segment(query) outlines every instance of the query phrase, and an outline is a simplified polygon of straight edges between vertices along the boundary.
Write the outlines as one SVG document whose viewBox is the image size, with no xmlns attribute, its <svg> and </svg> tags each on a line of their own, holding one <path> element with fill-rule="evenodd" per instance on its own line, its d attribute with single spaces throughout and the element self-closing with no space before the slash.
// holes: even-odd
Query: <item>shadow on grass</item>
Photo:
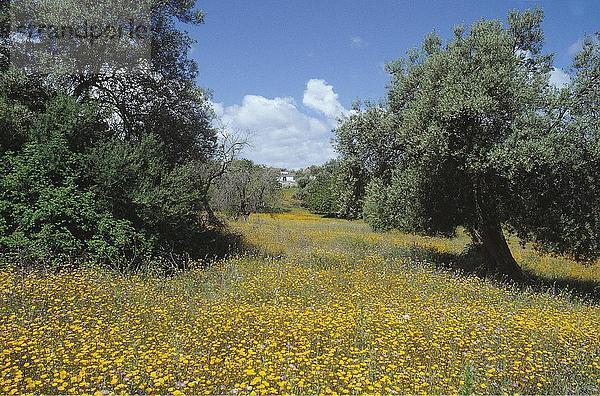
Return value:
<svg viewBox="0 0 600 396">
<path fill-rule="evenodd" d="M 188 240 L 194 241 L 188 247 L 187 252 L 183 254 L 179 254 L 167 252 L 162 252 L 155 264 L 150 261 L 150 265 L 145 267 L 141 266 L 138 268 L 144 271 L 149 271 L 161 275 L 172 276 L 184 271 L 195 268 L 206 268 L 215 262 L 238 256 L 251 254 L 257 251 L 257 248 L 249 243 L 243 234 L 239 233 L 232 229 L 224 222 L 221 222 L 217 225 L 213 225 L 204 229 L 193 233 L 191 238 L 188 234 Z"/>
<path fill-rule="evenodd" d="M 334 219 L 341 218 L 340 216 L 334 213 L 319 213 L 319 215 L 321 218 L 330 219 Z"/>
<path fill-rule="evenodd" d="M 223 230 L 215 231 L 205 231 L 202 236 L 203 246 L 201 250 L 197 253 L 204 261 L 213 261 L 222 259 L 229 257 L 254 251 L 256 248 L 250 244 L 242 235 L 227 229 Z"/>
<path fill-rule="evenodd" d="M 550 291 L 556 293 L 567 293 L 587 301 L 598 303 L 600 302 L 600 282 L 589 280 L 589 281 L 568 277 L 550 278 L 524 270 L 524 276 L 520 279 L 507 279 L 495 273 L 490 272 L 485 264 L 485 260 L 476 250 L 467 248 L 464 252 L 459 254 L 451 253 L 443 253 L 431 248 L 415 247 L 408 248 L 407 255 L 427 262 L 435 266 L 435 267 L 453 271 L 457 270 L 465 274 L 475 275 L 479 277 L 491 279 L 504 283 L 512 284 L 522 290 L 530 290 L 538 292 L 545 292 Z"/>
</svg>

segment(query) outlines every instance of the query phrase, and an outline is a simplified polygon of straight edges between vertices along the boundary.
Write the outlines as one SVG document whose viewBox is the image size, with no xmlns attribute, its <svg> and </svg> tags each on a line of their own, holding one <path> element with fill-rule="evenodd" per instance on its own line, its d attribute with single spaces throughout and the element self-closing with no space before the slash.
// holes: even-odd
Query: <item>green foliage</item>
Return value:
<svg viewBox="0 0 600 396">
<path fill-rule="evenodd" d="M 91 150 L 88 160 L 93 189 L 98 200 L 117 218 L 129 221 L 136 230 L 142 230 L 156 241 L 155 253 L 188 253 L 195 257 L 205 242 L 201 236 L 204 226 L 200 223 L 199 214 L 203 207 L 203 196 L 198 184 L 198 174 L 201 164 L 189 162 L 178 165 L 169 165 L 167 151 L 155 136 L 148 134 L 136 145 L 113 139 Z"/>
<path fill-rule="evenodd" d="M 59 96 L 48 103 L 46 111 L 36 116 L 34 127 L 27 132 L 27 140 L 19 151 L 7 151 L 3 156 L 0 176 L 1 196 L 0 250 L 4 253 L 18 253 L 20 259 L 29 262 L 62 264 L 72 262 L 79 258 L 105 262 L 130 269 L 159 256 L 202 257 L 207 249 L 203 234 L 206 230 L 199 218 L 204 198 L 198 186 L 198 176 L 202 164 L 195 160 L 176 164 L 169 161 L 169 152 L 155 136 L 149 133 L 135 144 L 113 137 L 105 137 L 97 133 L 98 122 L 92 106 L 79 104 L 73 99 Z"/>
<path fill-rule="evenodd" d="M 399 162 L 398 153 L 400 147 L 397 137 L 398 133 L 394 116 L 388 111 L 384 105 L 378 105 L 367 102 L 362 110 L 359 103 L 355 104 L 354 111 L 339 124 L 335 131 L 335 148 L 344 160 L 354 164 L 346 166 L 350 168 L 359 165 L 366 178 L 382 178 L 388 180 L 391 176 L 391 169 Z"/>
<path fill-rule="evenodd" d="M 373 179 L 367 188 L 364 207 L 364 218 L 374 229 L 381 230 L 397 229 L 432 236 L 453 236 L 456 230 L 456 221 L 452 216 L 455 211 L 455 206 L 459 204 L 460 197 L 454 187 L 451 172 L 446 173 L 447 168 L 441 168 L 430 178 L 423 178 L 421 170 L 408 168 L 403 170 L 397 168 L 393 171 L 391 181 L 386 183 L 380 179 Z"/>
<path fill-rule="evenodd" d="M 298 188 L 301 189 L 305 188 L 312 179 L 317 175 L 321 168 L 320 166 L 313 165 L 303 169 L 301 169 L 296 172 L 295 179 L 298 185 Z"/>
<path fill-rule="evenodd" d="M 578 260 L 592 259 L 600 255 L 600 182 L 597 177 L 600 173 L 600 157 L 597 150 L 598 145 L 597 136 L 590 142 L 574 133 L 560 132 L 519 143 L 498 154 L 498 162 L 502 161 L 503 166 L 498 166 L 502 175 L 509 181 L 508 188 L 512 194 L 506 197 L 505 211 L 508 215 L 507 225 L 522 241 L 533 241 L 539 249 L 551 253 L 568 254 Z"/>
<path fill-rule="evenodd" d="M 340 166 L 339 162 L 335 160 L 331 160 L 322 166 L 315 166 L 311 167 L 310 175 L 303 188 L 298 191 L 297 196 L 300 200 L 303 206 L 313 212 L 321 214 L 332 215 L 337 215 L 339 210 L 339 186 Z"/>
<path fill-rule="evenodd" d="M 383 231 L 401 227 L 393 213 L 397 213 L 396 206 L 402 204 L 399 202 L 393 202 L 388 195 L 392 190 L 387 187 L 380 179 L 372 179 L 367 187 L 363 207 L 363 217 L 375 231 Z"/>
<path fill-rule="evenodd" d="M 464 395 L 470 395 L 474 394 L 474 383 L 476 379 L 476 373 L 472 364 L 468 363 L 464 368 L 462 374 L 461 382 L 462 384 L 459 390 L 459 394 Z"/>
<path fill-rule="evenodd" d="M 368 183 L 364 200 L 364 217 L 377 229 L 397 228 L 428 234 L 452 235 L 458 226 L 466 227 L 476 244 L 482 244 L 490 265 L 503 272 L 517 271 L 502 232 L 503 227 L 515 232 L 523 242 L 533 241 L 539 249 L 583 259 L 600 257 L 600 181 L 599 100 L 600 50 L 597 42 L 589 38 L 574 63 L 575 78 L 570 86 L 559 90 L 549 84 L 552 57 L 543 53 L 542 11 L 510 12 L 507 26 L 495 21 L 480 20 L 468 29 L 456 27 L 454 38 L 444 44 L 434 33 L 427 36 L 420 49 L 411 51 L 405 58 L 387 65 L 392 77 L 386 110 L 368 108 L 352 116 L 337 129 L 338 148 L 344 160 L 362 167 L 354 173 L 361 184 Z M 357 203 L 362 199 L 359 192 L 353 196 Z"/>
<path fill-rule="evenodd" d="M 365 108 L 362 112 L 358 103 L 355 107 L 354 112 L 345 118 L 336 129 L 335 148 L 342 155 L 338 172 L 337 211 L 340 217 L 352 219 L 361 217 L 363 202 L 369 181 L 376 178 L 389 182 L 394 165 L 398 163 L 397 131 L 395 127 L 395 121 L 392 114 L 386 110 L 384 106 L 366 103 Z"/>
<path fill-rule="evenodd" d="M 135 269 L 146 263 L 157 262 L 180 266 L 190 259 L 212 256 L 218 231 L 202 221 L 201 212 L 206 209 L 208 184 L 202 179 L 208 166 L 213 163 L 217 145 L 216 132 L 212 125 L 213 114 L 207 92 L 195 86 L 196 64 L 187 58 L 191 40 L 186 32 L 178 28 L 177 23 L 201 23 L 203 14 L 195 12 L 193 2 L 173 2 L 153 1 L 151 22 L 156 31 L 153 35 L 151 69 L 142 61 L 135 70 L 123 69 L 118 65 L 107 67 L 100 73 L 34 76 L 6 67 L 1 69 L 0 79 L 0 254 L 19 258 L 21 263 L 35 266 L 60 265 L 88 260 L 106 263 L 123 270 Z M 52 3 L 47 10 L 57 20 L 81 9 L 65 10 L 69 3 Z M 119 17 L 115 15 L 106 15 L 107 21 Z"/>
<path fill-rule="evenodd" d="M 93 119 L 82 117 L 86 110 L 69 98 L 58 97 L 47 104 L 47 111 L 39 116 L 34 128 L 30 129 L 28 140 L 19 152 L 7 152 L 1 157 L 0 180 L 0 252 L 12 255 L 24 264 L 70 264 L 86 252 L 90 259 L 102 259 L 112 252 L 122 254 L 133 248 L 129 245 L 139 238 L 127 222 L 114 220 L 101 206 L 92 191 L 84 187 L 86 166 L 85 156 L 71 150 L 85 133 Z"/>
</svg>

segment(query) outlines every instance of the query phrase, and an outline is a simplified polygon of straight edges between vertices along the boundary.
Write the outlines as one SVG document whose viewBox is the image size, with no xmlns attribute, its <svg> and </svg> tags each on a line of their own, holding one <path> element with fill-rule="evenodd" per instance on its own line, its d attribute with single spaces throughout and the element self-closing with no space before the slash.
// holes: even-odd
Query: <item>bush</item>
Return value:
<svg viewBox="0 0 600 396">
<path fill-rule="evenodd" d="M 316 213 L 328 215 L 337 215 L 339 210 L 338 200 L 339 196 L 338 189 L 339 165 L 337 161 L 332 160 L 320 167 L 312 167 L 311 172 L 313 177 L 309 179 L 296 195 L 302 201 L 302 206 Z"/>
<path fill-rule="evenodd" d="M 69 138 L 73 138 L 78 128 L 85 129 L 85 120 L 78 119 L 79 112 L 71 111 L 78 106 L 71 101 L 61 98 L 53 101 L 29 135 L 29 140 L 19 152 L 8 151 L 1 157 L 0 178 L 0 252 L 14 256 L 22 263 L 30 265 L 63 265 L 72 263 L 84 255 L 91 259 L 103 259 L 109 250 L 123 255 L 132 248 L 128 245 L 137 239 L 131 236 L 131 224 L 125 220 L 117 221 L 102 206 L 95 193 L 84 185 L 86 166 L 85 155 L 71 151 Z M 59 126 L 50 122 L 51 117 L 61 121 Z M 114 223 L 109 232 L 106 226 L 107 222 Z M 114 227 L 118 222 L 120 227 Z"/>
<path fill-rule="evenodd" d="M 150 261 L 160 261 L 167 256 L 171 265 L 210 255 L 210 240 L 206 237 L 207 229 L 201 222 L 199 213 L 203 207 L 204 197 L 198 185 L 201 163 L 197 161 L 169 162 L 168 151 L 160 140 L 151 133 L 147 133 L 137 142 L 125 141 L 98 126 L 100 116 L 93 107 L 79 104 L 73 99 L 59 96 L 49 101 L 43 113 L 35 115 L 35 120 L 24 136 L 25 141 L 18 150 L 5 150 L 0 159 L 0 254 L 11 257 L 26 266 L 62 266 L 83 261 L 92 261 L 106 263 L 121 270 L 133 270 Z"/>
<path fill-rule="evenodd" d="M 106 262 L 123 269 L 137 268 L 144 262 L 168 262 L 170 268 L 188 260 L 210 256 L 218 227 L 209 227 L 201 221 L 202 210 L 212 213 L 208 205 L 208 181 L 202 177 L 208 163 L 221 161 L 216 157 L 219 144 L 213 124 L 214 115 L 208 92 L 195 84 L 197 66 L 187 55 L 192 41 L 180 24 L 200 24 L 204 18 L 193 2 L 156 2 L 152 8 L 152 60 L 133 64 L 127 71 L 106 64 L 96 73 L 93 65 L 80 65 L 90 72 L 75 74 L 50 73 L 45 75 L 32 75 L 0 61 L 0 256 L 21 257 L 20 261 L 41 266 L 92 260 Z M 66 4 L 52 2 L 43 10 L 61 19 Z M 0 8 L 0 20 L 8 21 L 8 8 Z M 65 47 L 66 52 L 77 48 L 80 43 L 74 41 Z M 128 51 L 136 53 L 136 43 L 125 43 Z M 121 15 L 109 12 L 104 17 L 118 19 Z"/>
</svg>

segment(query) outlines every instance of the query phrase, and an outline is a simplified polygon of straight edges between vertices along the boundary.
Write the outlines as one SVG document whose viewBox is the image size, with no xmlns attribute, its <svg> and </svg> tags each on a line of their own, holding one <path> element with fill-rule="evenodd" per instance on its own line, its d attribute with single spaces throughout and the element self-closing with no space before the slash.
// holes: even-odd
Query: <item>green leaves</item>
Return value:
<svg viewBox="0 0 600 396">
<path fill-rule="evenodd" d="M 192 40 L 179 23 L 202 24 L 204 13 L 196 9 L 194 0 L 144 0 L 134 5 L 118 0 L 112 8 L 102 4 L 89 7 L 70 0 L 65 2 L 39 5 L 43 17 L 57 26 L 99 21 L 115 25 L 128 15 L 152 30 L 147 40 L 130 39 L 104 44 L 105 36 L 87 44 L 84 39 L 54 44 L 53 48 L 61 48 L 67 60 L 80 49 L 84 49 L 83 67 L 75 73 L 61 74 L 59 62 L 48 64 L 50 73 L 34 76 L 4 66 L 0 78 L 0 254 L 16 254 L 23 260 L 35 265 L 90 260 L 104 262 L 125 270 L 134 269 L 151 260 L 168 261 L 170 266 L 183 264 L 186 259 L 202 258 L 211 254 L 215 231 L 202 222 L 201 213 L 208 201 L 207 191 L 202 185 L 202 171 L 215 155 L 216 139 L 209 93 L 195 85 L 196 63 L 187 57 Z M 7 16 L 7 10 L 3 8 L 0 16 Z M 115 55 L 107 61 L 101 56 Z M 93 68 L 99 61 L 102 68 Z"/>
<path fill-rule="evenodd" d="M 337 130 L 337 147 L 344 161 L 361 165 L 357 174 L 365 175 L 366 195 L 357 197 L 357 203 L 364 198 L 364 217 L 376 229 L 397 228 L 421 233 L 451 235 L 459 225 L 504 245 L 500 227 L 504 227 L 516 233 L 523 242 L 533 241 L 539 249 L 583 259 L 600 258 L 600 107 L 600 48 L 597 40 L 588 38 L 574 63 L 575 78 L 572 84 L 558 91 L 549 84 L 552 56 L 543 54 L 542 10 L 536 9 L 532 11 L 510 12 L 507 27 L 497 21 L 480 20 L 467 29 L 458 26 L 454 38 L 443 45 L 434 33 L 426 37 L 421 48 L 410 52 L 406 57 L 387 65 L 393 79 L 388 92 L 388 106 L 368 108 L 348 118 Z M 505 256 L 503 246 L 486 246 L 489 259 Z M 512 268 L 511 264 L 496 262 L 497 268 Z"/>
<path fill-rule="evenodd" d="M 299 191 L 298 195 L 302 202 L 302 206 L 316 213 L 331 215 L 339 215 L 340 209 L 340 196 L 344 187 L 338 181 L 341 175 L 341 169 L 340 164 L 337 160 L 332 160 L 319 167 L 312 167 L 310 174 L 312 176 L 304 187 Z"/>
</svg>

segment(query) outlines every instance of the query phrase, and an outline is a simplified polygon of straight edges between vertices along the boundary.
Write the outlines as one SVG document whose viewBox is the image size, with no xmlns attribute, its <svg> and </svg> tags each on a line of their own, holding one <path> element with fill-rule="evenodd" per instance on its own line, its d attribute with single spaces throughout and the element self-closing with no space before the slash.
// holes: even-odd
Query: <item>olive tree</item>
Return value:
<svg viewBox="0 0 600 396">
<path fill-rule="evenodd" d="M 598 75 L 600 71 L 599 51 L 596 40 L 588 40 L 574 62 L 575 78 L 569 86 L 558 90 L 549 83 L 553 56 L 543 54 L 542 10 L 537 10 L 510 13 L 506 24 L 493 20 L 480 20 L 467 29 L 459 26 L 454 29 L 454 35 L 445 45 L 437 34 L 428 35 L 420 48 L 412 51 L 406 57 L 388 65 L 392 78 L 388 94 L 389 111 L 396 125 L 395 143 L 397 160 L 391 178 L 376 178 L 367 190 L 373 196 L 367 199 L 367 214 L 373 217 L 387 216 L 394 227 L 429 234 L 452 235 L 458 226 L 464 227 L 484 254 L 489 270 L 515 277 L 521 276 L 521 270 L 512 255 L 505 238 L 504 230 L 514 231 L 523 242 L 532 241 L 536 247 L 555 253 L 568 254 L 580 259 L 598 257 L 600 253 L 600 177 L 600 145 L 598 139 Z M 376 205 L 392 205 L 383 211 Z"/>
<path fill-rule="evenodd" d="M 397 131 L 394 127 L 395 123 L 385 104 L 365 103 L 364 108 L 358 102 L 353 105 L 353 111 L 343 118 L 335 130 L 335 136 L 334 145 L 341 158 L 337 165 L 336 174 L 337 181 L 336 208 L 337 215 L 344 218 L 352 219 L 361 217 L 367 186 L 373 178 L 390 179 L 392 169 L 398 162 L 398 146 Z"/>
<path fill-rule="evenodd" d="M 339 161 L 334 159 L 320 166 L 311 166 L 310 171 L 311 177 L 301 185 L 299 181 L 300 189 L 297 195 L 304 207 L 315 213 L 335 216 L 339 216 L 340 208 L 340 190 L 343 188 L 339 182 L 341 167 Z"/>
<path fill-rule="evenodd" d="M 217 181 L 211 194 L 214 207 L 224 213 L 237 218 L 242 217 L 246 218 L 252 213 L 268 212 L 273 209 L 280 192 L 280 187 L 278 181 L 278 173 L 275 169 L 255 164 L 251 161 L 246 159 L 236 159 L 231 162 Z"/>
</svg>

